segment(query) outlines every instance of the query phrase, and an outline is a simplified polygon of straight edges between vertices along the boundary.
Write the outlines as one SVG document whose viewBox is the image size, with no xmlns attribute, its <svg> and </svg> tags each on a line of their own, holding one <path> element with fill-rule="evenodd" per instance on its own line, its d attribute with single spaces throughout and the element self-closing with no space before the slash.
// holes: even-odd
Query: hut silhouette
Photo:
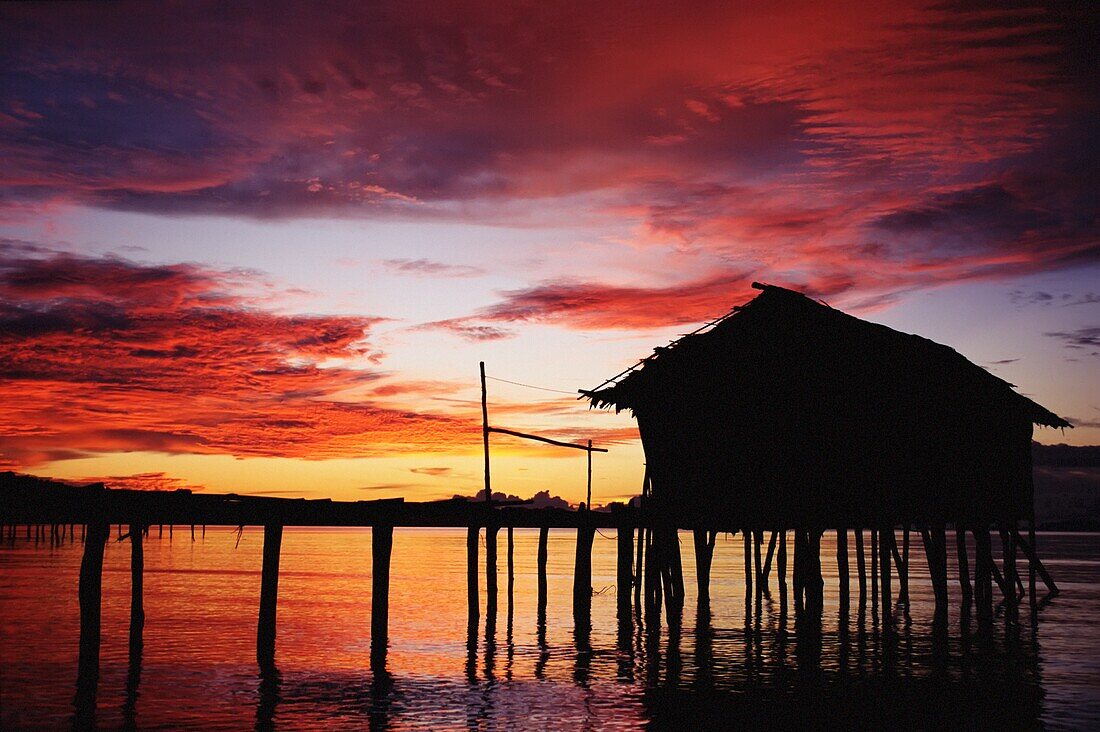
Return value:
<svg viewBox="0 0 1100 732">
<path fill-rule="evenodd" d="M 646 509 L 674 526 L 714 531 L 744 530 L 751 531 L 794 529 L 796 550 L 805 543 L 804 556 L 816 554 L 817 542 L 825 529 L 879 531 L 887 571 L 891 552 L 897 559 L 893 527 L 921 530 L 933 567 L 933 583 L 946 606 L 946 524 L 975 532 L 979 594 L 987 575 L 1007 585 L 1014 562 L 1020 522 L 1033 520 L 1031 444 L 1033 425 L 1061 428 L 1073 426 L 945 345 L 853 317 L 793 290 L 753 282 L 760 294 L 719 320 L 670 344 L 596 390 L 581 391 L 595 407 L 631 410 L 637 420 L 647 465 Z M 820 569 L 812 555 L 803 569 L 795 557 L 796 602 L 805 590 L 807 604 L 820 606 Z M 989 527 L 1006 531 L 1005 569 L 988 566 Z M 677 572 L 679 550 L 665 540 L 665 551 L 655 554 L 666 572 Z M 706 535 L 695 545 L 708 556 Z M 1024 550 L 1033 555 L 1034 539 Z"/>
</svg>

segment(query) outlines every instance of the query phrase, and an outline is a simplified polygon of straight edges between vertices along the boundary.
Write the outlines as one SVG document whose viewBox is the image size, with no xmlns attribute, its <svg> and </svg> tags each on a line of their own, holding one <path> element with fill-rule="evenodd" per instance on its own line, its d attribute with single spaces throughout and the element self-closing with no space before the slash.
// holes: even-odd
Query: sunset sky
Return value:
<svg viewBox="0 0 1100 732">
<path fill-rule="evenodd" d="M 1041 443 L 1100 444 L 1100 117 L 1096 11 L 1088 4 L 956 3 L 756 3 L 340 3 L 4 5 L 0 13 L 0 468 L 114 484 L 351 499 L 447 497 L 482 487 L 478 360 L 493 377 L 548 388 L 549 392 L 489 381 L 491 423 L 569 440 L 591 439 L 611 451 L 594 459 L 597 504 L 637 493 L 643 460 L 631 417 L 590 411 L 574 395 L 751 296 L 753 279 L 795 287 L 860 316 L 946 343 L 1078 426 L 1070 431 L 1036 430 Z M 494 437 L 494 489 L 526 497 L 543 489 L 575 502 L 584 496 L 584 454 Z"/>
</svg>

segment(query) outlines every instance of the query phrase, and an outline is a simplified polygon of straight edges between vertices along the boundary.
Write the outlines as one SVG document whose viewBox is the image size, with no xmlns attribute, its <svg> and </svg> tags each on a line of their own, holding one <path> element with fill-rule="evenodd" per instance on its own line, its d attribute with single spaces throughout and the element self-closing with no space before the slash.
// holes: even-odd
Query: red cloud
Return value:
<svg viewBox="0 0 1100 732">
<path fill-rule="evenodd" d="M 23 467 L 95 453 L 138 450 L 264 456 L 290 456 L 310 459 L 449 450 L 475 444 L 480 431 L 475 419 L 394 409 L 372 401 L 349 401 L 344 393 L 379 377 L 370 369 L 337 364 L 370 363 L 375 354 L 366 339 L 377 318 L 278 314 L 255 307 L 250 299 L 234 292 L 244 274 L 213 271 L 190 265 L 148 266 L 121 259 L 100 259 L 60 255 L 30 257 L 18 252 L 0 261 L 0 397 L 5 405 L 5 424 L 0 439 L 0 455 L 5 466 Z"/>
</svg>

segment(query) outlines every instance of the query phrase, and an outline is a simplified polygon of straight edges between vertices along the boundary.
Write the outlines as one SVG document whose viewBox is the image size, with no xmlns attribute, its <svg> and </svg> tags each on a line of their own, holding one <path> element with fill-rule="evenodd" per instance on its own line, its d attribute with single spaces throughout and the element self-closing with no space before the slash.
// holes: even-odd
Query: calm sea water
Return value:
<svg viewBox="0 0 1100 732">
<path fill-rule="evenodd" d="M 505 531 L 500 533 L 500 610 L 495 624 L 466 633 L 465 530 L 396 529 L 394 536 L 391 585 L 390 648 L 386 675 L 370 673 L 370 530 L 288 528 L 283 539 L 278 612 L 277 675 L 261 678 L 254 659 L 263 531 L 247 529 L 236 546 L 236 530 L 212 527 L 196 541 L 178 527 L 172 540 L 153 529 L 145 550 L 145 646 L 140 668 L 128 668 L 129 544 L 110 542 L 105 556 L 102 661 L 95 721 L 104 727 L 457 729 L 621 729 L 713 726 L 834 726 L 1068 728 L 1100 728 L 1100 534 L 1039 534 L 1040 552 L 1063 592 L 1032 623 L 1025 607 L 1017 627 L 999 618 L 992 636 L 963 631 L 953 602 L 948 647 L 931 642 L 931 592 L 917 539 L 911 569 L 912 619 L 896 621 L 897 635 L 884 635 L 869 610 L 861 615 L 855 602 L 846 624 L 839 621 L 832 536 L 822 541 L 827 603 L 820 629 L 781 624 L 777 599 L 746 625 L 741 538 L 718 540 L 713 570 L 711 615 L 698 616 L 691 580 L 694 566 L 690 534 L 681 535 L 688 594 L 681 631 L 619 625 L 615 619 L 615 532 L 597 535 L 593 555 L 593 627 L 587 643 L 574 634 L 571 605 L 574 534 L 564 530 L 550 532 L 548 624 L 540 635 L 536 618 L 536 531 L 515 530 L 515 600 L 509 617 L 505 572 Z M 19 538 L 0 547 L 0 724 L 4 729 L 64 727 L 73 722 L 78 632 L 77 579 L 82 546 L 77 542 L 53 546 Z"/>
</svg>

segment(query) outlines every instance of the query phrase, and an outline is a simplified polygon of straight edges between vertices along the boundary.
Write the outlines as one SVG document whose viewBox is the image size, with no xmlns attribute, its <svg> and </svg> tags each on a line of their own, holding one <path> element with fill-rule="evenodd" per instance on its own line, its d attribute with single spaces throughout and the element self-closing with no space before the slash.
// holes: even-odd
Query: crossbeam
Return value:
<svg viewBox="0 0 1100 732">
<path fill-rule="evenodd" d="M 515 437 L 537 441 L 556 446 L 581 450 L 588 452 L 596 452 L 607 453 L 608 449 L 593 447 L 588 445 L 568 443 L 540 436 L 520 432 L 503 428 L 493 427 L 488 427 L 487 432 L 492 433 L 503 434 Z"/>
</svg>

